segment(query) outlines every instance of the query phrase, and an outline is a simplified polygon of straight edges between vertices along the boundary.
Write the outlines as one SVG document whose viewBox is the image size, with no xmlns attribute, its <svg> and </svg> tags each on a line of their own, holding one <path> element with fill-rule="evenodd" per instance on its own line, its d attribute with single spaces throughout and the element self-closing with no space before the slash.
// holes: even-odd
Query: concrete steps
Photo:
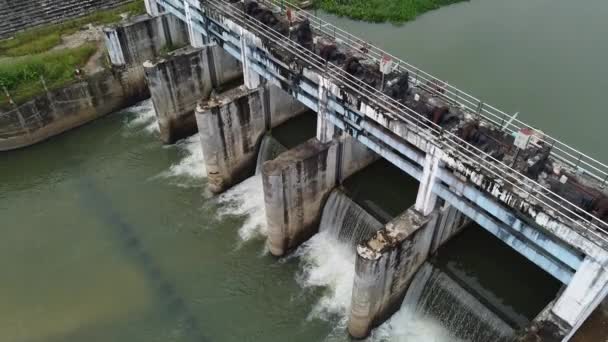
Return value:
<svg viewBox="0 0 608 342">
<path fill-rule="evenodd" d="M 41 25 L 60 23 L 68 19 L 83 16 L 98 10 L 102 10 L 116 7 L 130 2 L 133 0 L 26 0 L 0 0 L 0 38 L 5 38 L 16 32 Z"/>
</svg>

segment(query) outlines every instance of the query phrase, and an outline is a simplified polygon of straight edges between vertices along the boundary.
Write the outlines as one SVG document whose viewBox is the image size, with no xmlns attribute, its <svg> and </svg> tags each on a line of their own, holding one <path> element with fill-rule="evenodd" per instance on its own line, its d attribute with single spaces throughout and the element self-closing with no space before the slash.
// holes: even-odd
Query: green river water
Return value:
<svg viewBox="0 0 608 342">
<path fill-rule="evenodd" d="M 328 240 L 313 239 L 291 256 L 277 261 L 264 251 L 264 208 L 259 178 L 253 177 L 217 198 L 205 192 L 205 174 L 197 135 L 173 146 L 162 146 L 157 137 L 154 116 L 149 100 L 136 107 L 114 114 L 30 148 L 0 154 L 0 342 L 115 341 L 119 342 L 228 341 L 345 341 L 344 324 L 352 287 L 353 253 Z M 601 0 L 568 1 L 564 0 L 475 0 L 442 8 L 401 26 L 362 23 L 324 15 L 329 20 L 490 103 L 511 112 L 521 112 L 520 118 L 560 137 L 594 156 L 608 160 L 604 141 L 606 120 L 603 97 L 608 85 L 608 44 L 606 39 L 608 2 Z M 556 292 L 555 283 L 512 251 L 489 247 L 496 241 L 476 228 L 469 235 L 476 243 L 462 243 L 463 237 L 448 246 L 437 262 L 460 269 L 506 305 L 528 317 Z M 398 212 L 400 198 L 395 191 L 379 196 L 388 187 L 363 185 L 363 180 L 350 188 L 360 202 L 368 199 L 388 212 Z M 410 337 L 394 328 L 401 323 L 394 321 L 379 328 L 371 339 L 405 341 L 446 341 L 423 334 Z M 368 177 L 380 183 L 391 182 L 380 175 L 396 173 L 376 165 Z M 489 256 L 476 265 L 474 251 L 495 257 L 496 263 L 488 264 Z M 410 202 L 415 188 L 410 184 L 403 187 L 404 197 Z M 546 292 L 524 284 L 521 279 L 534 279 Z"/>
</svg>

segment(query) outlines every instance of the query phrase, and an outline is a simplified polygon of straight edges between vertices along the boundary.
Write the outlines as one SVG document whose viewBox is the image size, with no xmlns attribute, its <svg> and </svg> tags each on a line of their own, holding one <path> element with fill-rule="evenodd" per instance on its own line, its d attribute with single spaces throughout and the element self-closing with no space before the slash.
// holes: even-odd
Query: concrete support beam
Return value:
<svg viewBox="0 0 608 342">
<path fill-rule="evenodd" d="M 192 47 L 199 48 L 203 47 L 205 44 L 202 34 L 195 29 L 193 23 L 191 14 L 192 10 L 189 0 L 183 0 L 184 10 L 187 23 L 188 32 L 190 44 Z"/>
<path fill-rule="evenodd" d="M 371 164 L 380 158 L 380 156 L 349 135 L 343 134 L 339 141 L 341 141 L 340 148 L 338 152 L 338 157 L 340 161 L 338 173 L 338 180 L 340 184 L 347 178 Z"/>
<path fill-rule="evenodd" d="M 147 14 L 153 17 L 158 16 L 160 13 L 158 5 L 155 0 L 144 0 L 144 1 L 145 6 Z"/>
<path fill-rule="evenodd" d="M 463 230 L 462 229 L 468 225 L 471 221 L 466 215 L 453 206 L 446 202 L 445 202 L 436 209 L 437 218 L 433 242 L 430 253 L 433 254 L 444 244 L 453 237 Z"/>
<path fill-rule="evenodd" d="M 252 64 L 251 58 L 252 50 L 252 43 L 248 43 L 248 37 L 252 34 L 248 32 L 244 33 L 241 37 L 241 58 L 243 69 L 244 83 L 247 88 L 252 89 L 260 86 L 262 82 L 261 76 L 253 69 Z"/>
<path fill-rule="evenodd" d="M 319 81 L 318 93 L 318 97 L 317 128 L 317 139 L 322 142 L 328 142 L 334 138 L 336 134 L 337 129 L 335 125 L 331 123 L 329 118 L 330 114 L 328 109 L 329 83 L 325 78 L 320 78 Z"/>
<path fill-rule="evenodd" d="M 388 223 L 386 227 L 368 241 L 357 248 L 356 270 L 352 296 L 351 309 L 348 326 L 349 334 L 355 338 L 364 338 L 369 335 L 372 328 L 382 323 L 398 310 L 413 278 L 420 267 L 437 248 L 457 234 L 468 222 L 461 213 L 448 204 L 425 216 L 413 208 Z"/>
<path fill-rule="evenodd" d="M 273 86 L 265 86 L 253 89 L 242 86 L 221 94 L 217 97 L 201 102 L 196 110 L 196 118 L 201 139 L 205 162 L 208 173 L 208 185 L 210 190 L 215 193 L 221 192 L 251 175 L 254 171 L 259 144 L 264 133 L 268 130 L 304 112 L 305 107 L 298 103 L 283 91 Z"/>
<path fill-rule="evenodd" d="M 189 47 L 176 51 L 166 58 L 144 63 L 145 74 L 158 119 L 161 139 L 165 143 L 172 143 L 193 134 L 198 131 L 196 120 L 194 112 L 198 101 L 202 99 L 208 99 L 212 91 L 237 80 L 241 77 L 240 63 L 215 44 L 197 49 Z"/>
<path fill-rule="evenodd" d="M 262 169 L 266 213 L 268 228 L 268 237 L 267 244 L 271 253 L 276 256 L 282 256 L 306 240 L 316 232 L 325 200 L 330 192 L 337 184 L 338 161 L 337 156 L 340 143 L 336 140 L 324 144 L 314 138 L 282 154 L 274 160 L 266 162 Z"/>
<path fill-rule="evenodd" d="M 440 155 L 441 151 L 435 148 L 432 148 L 429 153 L 426 154 L 425 159 L 422 177 L 420 180 L 420 185 L 415 205 L 416 210 L 417 210 L 424 215 L 429 215 L 434 210 L 437 200 L 437 195 L 433 192 L 433 188 L 437 180 L 437 176 L 440 166 L 441 159 Z"/>
</svg>

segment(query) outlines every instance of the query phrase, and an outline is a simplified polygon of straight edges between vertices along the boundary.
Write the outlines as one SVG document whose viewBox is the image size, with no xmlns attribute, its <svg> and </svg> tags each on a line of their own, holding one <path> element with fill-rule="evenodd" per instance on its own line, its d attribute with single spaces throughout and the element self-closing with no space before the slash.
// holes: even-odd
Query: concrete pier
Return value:
<svg viewBox="0 0 608 342">
<path fill-rule="evenodd" d="M 196 133 L 198 129 L 194 112 L 197 104 L 202 99 L 208 99 L 211 92 L 236 83 L 242 77 L 240 63 L 216 45 L 210 45 L 200 48 L 189 47 L 177 50 L 166 57 L 144 63 L 145 75 L 159 124 L 161 140 L 165 143 L 171 143 Z"/>
<path fill-rule="evenodd" d="M 337 185 L 337 153 L 339 146 L 339 141 L 323 143 L 314 138 L 282 154 L 274 160 L 265 163 L 262 170 L 264 193 L 268 230 L 267 246 L 272 254 L 276 256 L 281 256 L 313 235 L 316 231 L 327 195 Z"/>
<path fill-rule="evenodd" d="M 291 98 L 283 91 L 273 86 L 268 85 L 253 89 L 249 89 L 244 86 L 235 88 L 210 99 L 202 101 L 197 108 L 196 118 L 201 138 L 206 167 L 208 172 L 208 185 L 210 190 L 215 193 L 219 193 L 253 174 L 255 167 L 258 148 L 262 137 L 265 132 L 289 119 L 305 112 L 306 108 Z"/>
<path fill-rule="evenodd" d="M 344 179 L 368 165 L 376 159 L 376 155 L 351 137 L 346 135 L 327 142 L 322 142 L 314 138 L 281 155 L 274 160 L 265 163 L 262 171 L 268 231 L 268 237 L 267 244 L 271 253 L 276 256 L 281 256 L 297 246 L 317 232 L 322 210 L 328 195 Z"/>
<path fill-rule="evenodd" d="M 420 267 L 436 249 L 460 231 L 466 223 L 466 219 L 455 208 L 445 205 L 426 216 L 412 208 L 386 225 L 385 229 L 378 232 L 368 241 L 357 247 L 357 257 L 350 315 L 348 326 L 348 333 L 355 338 L 364 338 L 368 336 L 372 328 L 382 323 L 398 310 L 413 278 Z"/>
<path fill-rule="evenodd" d="M 109 58 L 112 65 L 116 67 L 123 66 L 140 65 L 145 61 L 154 59 L 159 56 L 162 51 L 170 47 L 177 47 L 189 44 L 189 39 L 187 25 L 178 18 L 169 14 L 164 14 L 159 16 L 153 17 L 146 15 L 139 16 L 122 23 L 104 29 L 104 35 Z"/>
</svg>

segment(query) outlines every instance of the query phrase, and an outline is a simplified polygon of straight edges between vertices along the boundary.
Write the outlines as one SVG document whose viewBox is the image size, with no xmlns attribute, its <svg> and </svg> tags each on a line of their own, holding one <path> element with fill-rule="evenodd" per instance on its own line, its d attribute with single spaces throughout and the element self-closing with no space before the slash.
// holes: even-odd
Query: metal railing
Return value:
<svg viewBox="0 0 608 342">
<path fill-rule="evenodd" d="M 391 58 L 396 64 L 396 68 L 403 72 L 409 72 L 413 80 L 424 83 L 441 85 L 443 93 L 437 94 L 451 101 L 460 105 L 469 112 L 477 115 L 510 133 L 518 132 L 521 128 L 534 128 L 517 118 L 509 122 L 511 115 L 494 107 L 418 68 L 381 49 L 376 47 L 330 23 L 304 10 L 299 9 L 295 4 L 285 0 L 261 0 L 281 8 L 285 5 L 297 9 L 296 16 L 308 19 L 315 30 L 319 31 L 328 36 L 333 37 L 356 49 L 364 48 L 369 51 L 367 55 L 378 62 L 385 56 Z M 552 155 L 572 167 L 580 170 L 599 181 L 604 185 L 608 179 L 608 165 L 607 165 L 546 134 L 542 141 L 552 148 Z"/>
<path fill-rule="evenodd" d="M 329 76 L 332 80 L 369 99 L 389 113 L 397 114 L 399 119 L 412 126 L 418 132 L 463 160 L 476 165 L 513 188 L 526 193 L 533 199 L 542 204 L 565 222 L 587 229 L 590 233 L 608 243 L 606 224 L 590 215 L 582 215 L 578 212 L 580 208 L 509 167 L 462 140 L 454 134 L 445 131 L 439 126 L 377 90 L 363 83 L 345 72 L 339 67 L 327 62 L 314 53 L 306 49 L 251 17 L 243 13 L 242 9 L 224 0 L 209 0 L 204 2 L 211 9 L 249 29 L 253 29 L 257 33 L 270 40 L 275 44 L 284 48 L 302 61 L 311 65 L 321 73 Z M 366 48 L 371 49 L 371 45 L 365 44 Z"/>
</svg>

